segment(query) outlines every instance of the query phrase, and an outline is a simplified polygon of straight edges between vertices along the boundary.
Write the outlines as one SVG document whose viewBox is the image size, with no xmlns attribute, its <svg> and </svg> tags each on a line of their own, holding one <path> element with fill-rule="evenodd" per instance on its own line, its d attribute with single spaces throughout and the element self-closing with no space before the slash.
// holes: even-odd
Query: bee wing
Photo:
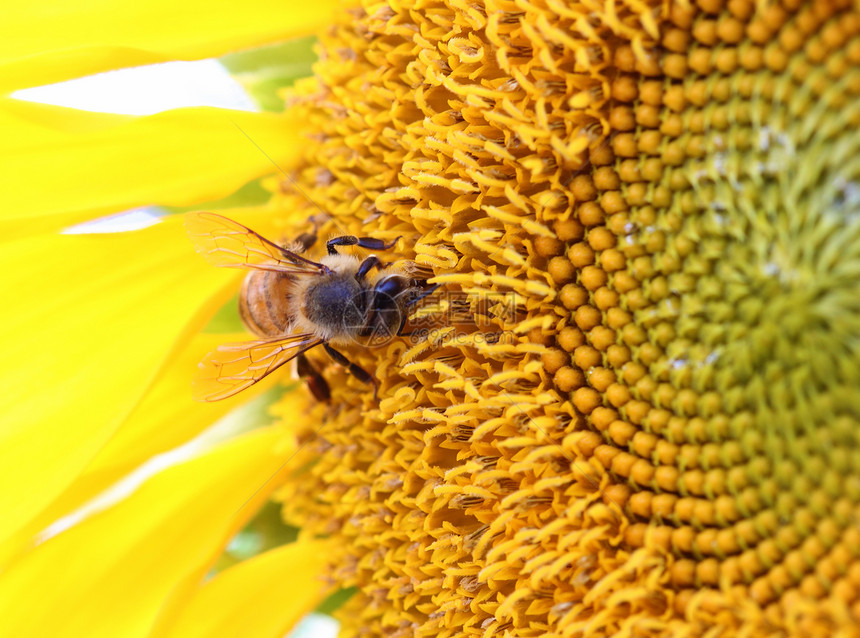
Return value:
<svg viewBox="0 0 860 638">
<path fill-rule="evenodd" d="M 325 266 L 309 260 L 274 243 L 248 228 L 234 221 L 220 215 L 208 212 L 198 212 L 185 214 L 185 224 L 186 230 L 197 251 L 213 265 L 227 267 L 240 267 L 281 272 L 292 274 L 319 274 L 325 270 Z"/>
<path fill-rule="evenodd" d="M 211 402 L 226 398 L 250 387 L 300 354 L 319 344 L 323 341 L 312 334 L 292 334 L 263 340 L 221 345 L 205 357 L 198 366 L 198 371 L 192 382 L 192 393 L 195 400 Z"/>
</svg>

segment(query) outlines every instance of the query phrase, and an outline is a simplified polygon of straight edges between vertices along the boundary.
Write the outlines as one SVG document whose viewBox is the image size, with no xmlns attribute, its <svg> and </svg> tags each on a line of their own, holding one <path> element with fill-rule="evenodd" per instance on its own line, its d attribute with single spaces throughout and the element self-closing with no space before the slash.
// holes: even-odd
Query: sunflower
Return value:
<svg viewBox="0 0 860 638">
<path fill-rule="evenodd" d="M 160 59 L 209 56 L 316 31 L 319 57 L 312 74 L 282 94 L 284 112 L 243 114 L 193 108 L 144 118 L 105 116 L 3 100 L 4 160 L 4 271 L 14 293 L 7 317 L 0 456 L 3 462 L 0 622 L 9 635 L 277 635 L 338 587 L 352 594 L 338 611 L 347 636 L 860 635 L 860 174 L 860 8 L 850 1 L 430 1 L 299 10 L 263 2 L 227 9 L 198 5 L 113 8 L 12 16 L 10 35 L 38 23 L 42 40 L 4 39 L 0 68 L 6 89 Z M 297 237 L 317 214 L 321 232 L 403 239 L 394 250 L 427 270 L 441 286 L 412 319 L 424 329 L 373 349 L 352 348 L 348 355 L 377 378 L 380 397 L 316 351 L 308 355 L 333 390 L 330 402 L 315 401 L 303 387 L 278 392 L 261 429 L 185 448 L 185 456 L 93 508 L 91 500 L 157 454 L 187 442 L 238 402 L 199 407 L 188 398 L 189 371 L 204 352 L 230 337 L 202 329 L 239 286 L 235 278 L 198 260 L 174 216 L 142 232 L 82 236 L 55 234 L 71 223 L 142 204 L 226 208 L 214 201 L 261 177 L 267 201 L 224 212 L 268 236 Z M 267 501 L 277 503 L 284 523 L 300 528 L 298 539 L 213 571 L 222 549 Z M 160 33 L 164 15 L 187 8 L 199 25 Z M 288 172 L 281 175 L 237 127 Z"/>
</svg>

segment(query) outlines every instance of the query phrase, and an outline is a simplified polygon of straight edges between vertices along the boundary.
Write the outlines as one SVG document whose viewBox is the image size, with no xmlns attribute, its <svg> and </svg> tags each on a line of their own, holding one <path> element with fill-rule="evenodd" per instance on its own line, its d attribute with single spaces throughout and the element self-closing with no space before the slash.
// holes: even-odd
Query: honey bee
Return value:
<svg viewBox="0 0 860 638">
<path fill-rule="evenodd" d="M 410 306 L 436 289 L 427 286 L 426 279 L 417 278 L 407 262 L 393 265 L 384 263 L 375 254 L 364 258 L 338 253 L 338 246 L 355 246 L 375 250 L 390 250 L 399 238 L 387 243 L 379 239 L 347 235 L 333 238 L 326 243 L 327 254 L 315 262 L 301 255 L 315 244 L 316 232 L 303 234 L 294 242 L 281 246 L 234 221 L 212 212 L 187 213 L 185 220 L 186 229 L 198 252 L 214 265 L 249 269 L 240 293 L 239 310 L 243 322 L 260 340 L 221 345 L 203 359 L 192 385 L 195 399 L 203 401 L 219 401 L 248 388 L 295 358 L 299 375 L 308 379 L 309 388 L 318 400 L 327 400 L 330 394 L 328 385 L 303 354 L 321 344 L 334 361 L 346 367 L 353 376 L 373 386 L 375 400 L 379 391 L 376 379 L 333 347 L 358 342 L 368 345 L 402 334 Z"/>
</svg>

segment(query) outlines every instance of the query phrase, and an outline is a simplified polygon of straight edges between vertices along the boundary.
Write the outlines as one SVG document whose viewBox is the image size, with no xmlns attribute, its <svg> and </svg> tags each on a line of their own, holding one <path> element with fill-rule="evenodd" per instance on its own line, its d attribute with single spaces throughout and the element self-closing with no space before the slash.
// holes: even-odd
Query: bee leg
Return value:
<svg viewBox="0 0 860 638">
<path fill-rule="evenodd" d="M 316 236 L 310 233 L 304 233 L 291 243 L 281 247 L 282 255 L 289 261 L 300 266 L 304 263 L 316 265 L 323 269 L 321 265 L 310 261 L 300 255 L 306 252 L 313 244 L 316 240 Z"/>
<path fill-rule="evenodd" d="M 367 237 L 358 237 L 349 235 L 332 238 L 326 244 L 329 256 L 337 254 L 336 246 L 348 246 L 357 245 L 360 247 L 375 250 L 387 250 L 393 247 L 402 236 L 399 236 L 390 242 L 387 243 L 380 239 Z"/>
<path fill-rule="evenodd" d="M 362 282 L 366 275 L 374 268 L 383 268 L 384 265 L 379 258 L 374 255 L 371 255 L 362 261 L 355 276 L 355 279 Z"/>
<path fill-rule="evenodd" d="M 316 370 L 307 358 L 303 352 L 296 357 L 296 371 L 299 377 L 305 379 L 308 388 L 316 400 L 320 402 L 328 402 L 330 399 L 330 389 L 328 384 L 320 372 Z"/>
<path fill-rule="evenodd" d="M 374 377 L 362 368 L 351 362 L 341 353 L 333 348 L 327 343 L 323 343 L 323 347 L 335 362 L 347 368 L 352 375 L 363 382 L 372 384 L 374 389 L 374 401 L 378 401 L 378 385 Z"/>
<path fill-rule="evenodd" d="M 323 222 L 318 218 L 321 216 L 313 216 L 308 219 L 313 225 L 313 231 L 303 233 L 296 238 L 292 245 L 292 252 L 298 254 L 302 254 L 306 252 L 315 245 L 318 237 L 318 232 Z"/>
<path fill-rule="evenodd" d="M 317 239 L 316 231 L 312 232 L 307 232 L 302 234 L 295 240 L 295 244 L 298 250 L 294 251 L 300 254 L 309 250 L 315 243 Z"/>
</svg>

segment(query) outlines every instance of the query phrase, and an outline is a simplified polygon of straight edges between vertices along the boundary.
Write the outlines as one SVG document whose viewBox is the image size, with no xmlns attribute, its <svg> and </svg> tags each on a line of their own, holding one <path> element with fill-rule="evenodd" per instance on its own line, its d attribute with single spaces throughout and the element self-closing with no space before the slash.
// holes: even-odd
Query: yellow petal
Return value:
<svg viewBox="0 0 860 638">
<path fill-rule="evenodd" d="M 100 452 L 87 469 L 87 474 L 114 474 L 117 478 L 153 456 L 176 447 L 188 441 L 225 414 L 271 386 L 277 379 L 278 374 L 253 386 L 241 395 L 214 403 L 204 404 L 193 400 L 190 392 L 191 380 L 200 361 L 220 344 L 250 339 L 247 334 L 224 335 L 204 334 L 196 336 L 159 377 L 158 381 L 117 433 Z"/>
<path fill-rule="evenodd" d="M 132 638 L 147 635 L 163 603 L 173 591 L 182 591 L 201 580 L 224 545 L 280 480 L 279 473 L 291 451 L 278 444 L 283 435 L 272 429 L 254 432 L 217 447 L 201 457 L 167 469 L 146 481 L 130 497 L 109 509 L 96 514 L 43 543 L 19 559 L 0 575 L 0 635 L 24 636 Z"/>
<path fill-rule="evenodd" d="M 102 448 L 77 479 L 72 482 L 61 495 L 21 530 L 12 548 L 21 545 L 56 520 L 69 514 L 156 455 L 182 445 L 211 425 L 229 411 L 272 386 L 278 379 L 269 377 L 238 396 L 223 401 L 204 404 L 191 399 L 190 382 L 200 360 L 219 344 L 247 339 L 245 334 L 226 335 L 202 334 L 194 337 L 166 367 L 155 384 L 110 441 Z"/>
<path fill-rule="evenodd" d="M 0 216 L 0 237 L 6 239 L 30 233 L 30 224 L 40 232 L 60 228 L 76 221 L 145 205 L 189 205 L 224 197 L 254 178 L 279 171 L 273 163 L 286 167 L 299 152 L 298 126 L 288 115 L 231 111 L 211 108 L 186 108 L 143 117 L 91 113 L 10 99 L 0 99 L 0 189 L 5 201 Z"/>
<path fill-rule="evenodd" d="M 331 21 L 343 5 L 335 0 L 320 0 L 310 3 L 275 0 L 254 0 L 238 3 L 228 0 L 139 0 L 127 2 L 100 0 L 77 3 L 60 0 L 44 0 L 37 3 L 5 3 L 0 30 L 0 94 L 27 86 L 47 84 L 111 69 L 175 60 L 201 59 L 317 32 Z"/>
<path fill-rule="evenodd" d="M 63 235 L 31 238 L 5 243 L 0 258 L 7 301 L 14 300 L 14 307 L 0 316 L 5 364 L 0 371 L 0 410 L 3 426 L 0 430 L 0 538 L 6 538 L 23 526 L 74 480 L 134 408 L 173 349 L 188 338 L 229 295 L 233 276 L 207 265 L 190 247 L 179 219 L 169 219 L 143 231 L 101 235 Z"/>
<path fill-rule="evenodd" d="M 317 541 L 299 541 L 270 551 L 225 570 L 198 588 L 188 600 L 163 614 L 151 636 L 155 638 L 219 638 L 225 636 L 241 636 L 245 638 L 279 638 L 305 614 L 313 610 L 322 600 L 324 588 L 320 575 L 327 555 L 325 543 Z M 169 619 L 171 612 L 176 612 L 176 617 Z"/>
</svg>

